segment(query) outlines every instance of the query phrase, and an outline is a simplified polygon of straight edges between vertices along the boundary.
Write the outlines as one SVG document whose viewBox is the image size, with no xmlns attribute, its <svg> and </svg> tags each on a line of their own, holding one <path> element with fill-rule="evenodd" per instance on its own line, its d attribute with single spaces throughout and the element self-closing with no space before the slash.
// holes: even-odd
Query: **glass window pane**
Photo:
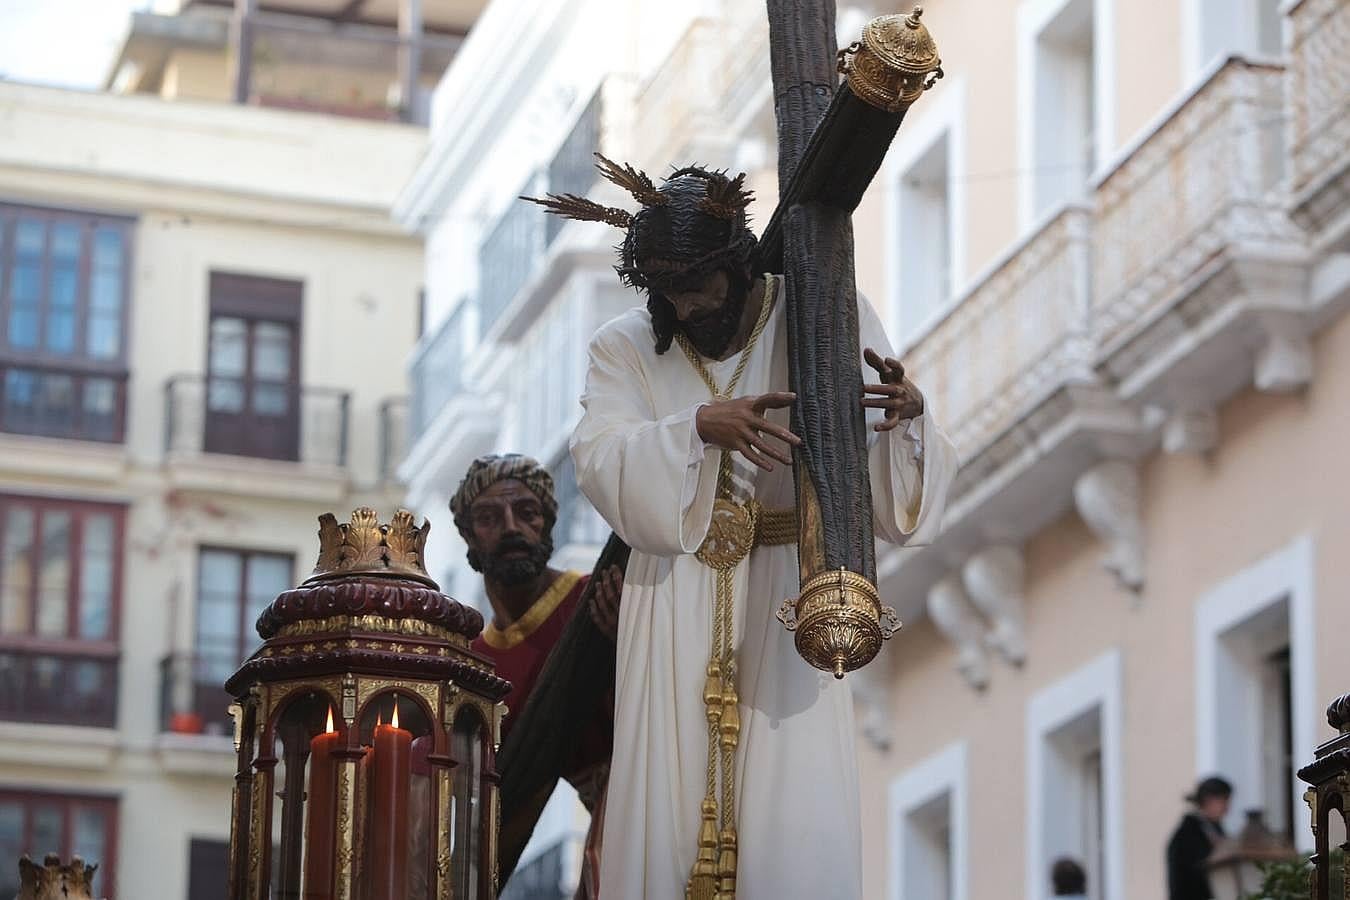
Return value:
<svg viewBox="0 0 1350 900">
<path fill-rule="evenodd" d="M 121 270 L 124 264 L 124 245 L 122 231 L 116 227 L 106 226 L 100 226 L 95 229 L 94 242 L 93 263 L 96 268 Z"/>
<path fill-rule="evenodd" d="M 31 555 L 34 531 L 34 513 L 29 507 L 11 506 L 5 516 L 3 538 L 3 549 L 0 553 L 0 612 L 0 632 L 7 634 L 28 634 L 31 630 L 31 611 L 30 602 L 32 582 Z"/>
<path fill-rule="evenodd" d="M 228 317 L 215 317 L 210 322 L 210 375 L 222 377 L 241 377 L 245 375 L 246 355 L 246 339 L 247 325 L 242 319 Z"/>
<path fill-rule="evenodd" d="M 63 854 L 65 849 L 62 845 L 64 814 L 59 805 L 43 803 L 30 808 L 32 838 L 27 851 L 35 859 L 40 859 L 47 853 Z"/>
<path fill-rule="evenodd" d="M 44 234 L 45 228 L 42 220 L 20 218 L 16 224 L 14 248 L 16 257 L 28 259 L 39 258 L 43 255 Z"/>
<path fill-rule="evenodd" d="M 102 896 L 100 889 L 102 872 L 108 868 L 107 849 L 108 816 L 102 808 L 86 805 L 75 806 L 72 825 L 72 844 L 70 855 L 79 855 L 90 865 L 97 863 L 100 867 L 94 879 L 92 895 L 96 897 Z"/>
<path fill-rule="evenodd" d="M 23 855 L 25 849 L 22 845 L 24 825 L 24 808 L 19 802 L 12 800 L 2 800 L 0 804 L 0 859 L 16 861 Z M 15 896 L 19 889 L 17 865 L 0 866 L 0 896 L 7 897 Z"/>
<path fill-rule="evenodd" d="M 110 636 L 113 588 L 115 529 L 112 515 L 105 513 L 92 513 L 84 516 L 81 551 L 80 577 L 79 637 L 98 641 Z"/>
<path fill-rule="evenodd" d="M 289 398 L 293 391 L 289 386 L 278 384 L 262 384 L 254 382 L 252 393 L 252 411 L 260 415 L 275 416 L 285 416 L 289 409 Z"/>
<path fill-rule="evenodd" d="M 58 222 L 53 224 L 51 232 L 51 243 L 50 254 L 54 263 L 78 263 L 81 250 L 81 227 L 77 224 L 66 222 Z"/>
<path fill-rule="evenodd" d="M 117 436 L 117 415 L 118 385 L 114 380 L 103 378 L 87 378 L 83 385 L 82 437 L 98 440 L 114 440 Z"/>
<path fill-rule="evenodd" d="M 197 651 L 201 661 L 202 679 L 218 680 L 230 676 L 239 663 L 240 594 L 242 559 L 239 554 L 227 551 L 203 550 L 200 557 L 197 620 Z"/>
<path fill-rule="evenodd" d="M 289 324 L 263 321 L 255 323 L 254 334 L 254 343 L 253 376 L 260 380 L 285 382 L 290 380 L 291 373 L 292 329 Z"/>
<path fill-rule="evenodd" d="M 283 556 L 258 554 L 248 557 L 246 590 L 247 596 L 245 653 L 251 653 L 261 642 L 252 626 L 263 610 L 282 592 L 294 586 L 292 582 L 292 558 Z"/>
<path fill-rule="evenodd" d="M 14 265 L 11 273 L 10 294 L 10 313 L 8 327 L 8 342 L 13 347 L 27 349 L 36 347 L 38 342 L 39 309 L 41 298 L 41 283 L 46 225 L 41 220 L 21 219 L 15 225 L 14 250 Z"/>
<path fill-rule="evenodd" d="M 91 311 L 86 322 L 87 333 L 86 342 L 86 349 L 89 356 L 95 359 L 117 359 L 121 351 L 121 321 L 119 315 Z M 101 276 L 96 275 L 94 283 L 95 291 Z"/>
<path fill-rule="evenodd" d="M 46 637 L 67 637 L 69 607 L 71 514 L 65 511 L 49 510 L 42 515 L 38 603 L 36 633 Z"/>
</svg>

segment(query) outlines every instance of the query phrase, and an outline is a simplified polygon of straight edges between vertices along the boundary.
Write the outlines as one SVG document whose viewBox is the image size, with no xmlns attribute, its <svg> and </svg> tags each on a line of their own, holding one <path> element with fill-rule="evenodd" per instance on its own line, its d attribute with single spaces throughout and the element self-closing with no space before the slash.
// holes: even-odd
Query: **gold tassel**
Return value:
<svg viewBox="0 0 1350 900">
<path fill-rule="evenodd" d="M 738 707 L 738 699 L 734 689 L 728 687 L 722 695 L 721 700 L 720 728 L 721 746 L 725 749 L 735 749 L 738 744 L 740 725 Z"/>
<path fill-rule="evenodd" d="M 708 716 L 710 721 L 714 720 L 718 709 L 723 700 L 723 682 L 721 676 L 721 670 L 719 662 L 711 659 L 707 667 L 703 698 Z"/>
<path fill-rule="evenodd" d="M 686 900 L 716 900 L 717 888 L 718 841 L 716 825 L 717 808 L 715 802 L 706 797 L 702 804 L 702 813 L 699 834 L 699 846 L 698 853 L 686 891 Z"/>
<path fill-rule="evenodd" d="M 717 867 L 718 887 L 715 900 L 735 900 L 737 873 L 737 837 L 734 829 L 728 828 L 721 831 L 720 838 L 721 850 Z"/>
</svg>

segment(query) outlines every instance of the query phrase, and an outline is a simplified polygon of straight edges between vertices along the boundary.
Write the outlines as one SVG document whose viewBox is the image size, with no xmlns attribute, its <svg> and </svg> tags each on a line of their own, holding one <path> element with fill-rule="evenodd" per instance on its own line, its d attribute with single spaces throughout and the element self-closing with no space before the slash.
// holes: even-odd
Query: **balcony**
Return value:
<svg viewBox="0 0 1350 900">
<path fill-rule="evenodd" d="M 5 361 L 0 363 L 0 429 L 6 433 L 120 444 L 124 438 L 127 375 L 63 367 L 45 363 L 34 364 Z"/>
<path fill-rule="evenodd" d="M 156 741 L 156 749 L 165 770 L 178 774 L 229 777 L 234 772 L 233 721 L 227 711 L 232 699 L 223 688 L 224 679 L 238 667 L 238 659 L 212 659 L 197 655 L 179 654 L 165 657 L 160 663 L 160 733 Z"/>
<path fill-rule="evenodd" d="M 341 499 L 347 483 L 347 451 L 351 393 L 343 390 L 249 379 L 181 375 L 170 378 L 165 385 L 165 451 L 171 477 L 178 487 L 256 496 L 271 491 L 292 499 L 333 502 Z"/>
<path fill-rule="evenodd" d="M 1319 234 L 1339 217 L 1344 231 L 1345 210 L 1350 193 L 1350 58 L 1345 51 L 1350 44 L 1350 6 L 1339 0 L 1301 0 L 1287 12 L 1292 36 L 1289 73 L 1291 189 L 1294 197 L 1294 218 L 1304 227 Z"/>
<path fill-rule="evenodd" d="M 926 394 L 940 414 L 963 460 L 971 460 L 1068 380 L 1091 381 L 1092 343 L 1089 332 L 1090 210 L 1069 206 L 1013 251 L 906 354 L 906 366 L 922 379 Z"/>
<path fill-rule="evenodd" d="M 491 228 L 478 253 L 479 290 L 477 301 L 480 314 L 479 337 L 490 334 L 521 288 L 531 278 L 545 249 L 546 227 L 546 212 L 538 205 L 514 199 L 516 195 L 539 196 L 550 190 L 540 175 L 533 175 L 512 197 L 501 216 Z"/>
<path fill-rule="evenodd" d="M 1219 67 L 1205 83 L 1177 107 L 1102 180 L 1095 194 L 1095 263 L 1092 312 L 1097 340 L 1107 354 L 1115 354 L 1159 323 L 1183 301 L 1219 299 L 1198 290 L 1222 270 L 1249 260 L 1298 262 L 1300 235 L 1286 215 L 1278 189 L 1284 177 L 1283 128 L 1284 67 L 1232 59 Z M 1139 352 L 1131 352 L 1128 364 L 1138 363 Z"/>
<path fill-rule="evenodd" d="M 111 729 L 116 725 L 119 663 L 119 651 L 115 645 L 90 645 L 29 639 L 20 647 L 0 647 L 0 720 L 45 725 L 70 725 Z"/>
</svg>

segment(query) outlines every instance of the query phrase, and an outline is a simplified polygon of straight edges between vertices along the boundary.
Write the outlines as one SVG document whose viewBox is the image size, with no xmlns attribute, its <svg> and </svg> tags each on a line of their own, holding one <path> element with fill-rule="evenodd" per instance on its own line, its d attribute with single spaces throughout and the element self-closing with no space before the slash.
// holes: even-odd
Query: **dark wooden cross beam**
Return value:
<svg viewBox="0 0 1350 900">
<path fill-rule="evenodd" d="M 881 624 L 882 610 L 876 592 L 876 567 L 864 413 L 858 402 L 862 389 L 851 214 L 878 170 L 908 105 L 941 73 L 935 48 L 916 11 L 907 18 L 888 16 L 869 22 L 859 43 L 848 49 L 847 81 L 838 88 L 838 73 L 844 62 L 835 51 L 835 0 L 767 0 L 775 113 L 778 127 L 780 200 L 760 243 L 760 266 L 785 278 L 791 388 L 798 394 L 791 425 L 804 441 L 793 457 L 799 516 L 800 597 L 779 614 L 796 633 L 796 647 L 807 661 L 838 676 L 871 660 L 890 631 Z"/>
</svg>

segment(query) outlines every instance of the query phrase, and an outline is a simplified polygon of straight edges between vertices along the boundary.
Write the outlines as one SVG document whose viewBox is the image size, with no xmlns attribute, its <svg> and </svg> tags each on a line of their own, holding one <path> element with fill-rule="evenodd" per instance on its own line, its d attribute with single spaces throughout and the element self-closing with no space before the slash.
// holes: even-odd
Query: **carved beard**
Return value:
<svg viewBox="0 0 1350 900">
<path fill-rule="evenodd" d="M 538 544 L 533 544 L 521 536 L 508 536 L 502 539 L 491 552 L 484 553 L 471 549 L 467 553 L 469 565 L 488 579 L 504 586 L 517 586 L 538 577 L 545 569 L 554 549 L 551 531 L 544 535 Z M 517 550 L 528 551 L 528 556 L 504 559 L 503 554 Z"/>
<path fill-rule="evenodd" d="M 749 290 L 733 283 L 729 289 L 727 297 L 720 309 L 699 319 L 679 322 L 678 327 L 701 356 L 714 360 L 720 360 L 739 329 Z"/>
</svg>

